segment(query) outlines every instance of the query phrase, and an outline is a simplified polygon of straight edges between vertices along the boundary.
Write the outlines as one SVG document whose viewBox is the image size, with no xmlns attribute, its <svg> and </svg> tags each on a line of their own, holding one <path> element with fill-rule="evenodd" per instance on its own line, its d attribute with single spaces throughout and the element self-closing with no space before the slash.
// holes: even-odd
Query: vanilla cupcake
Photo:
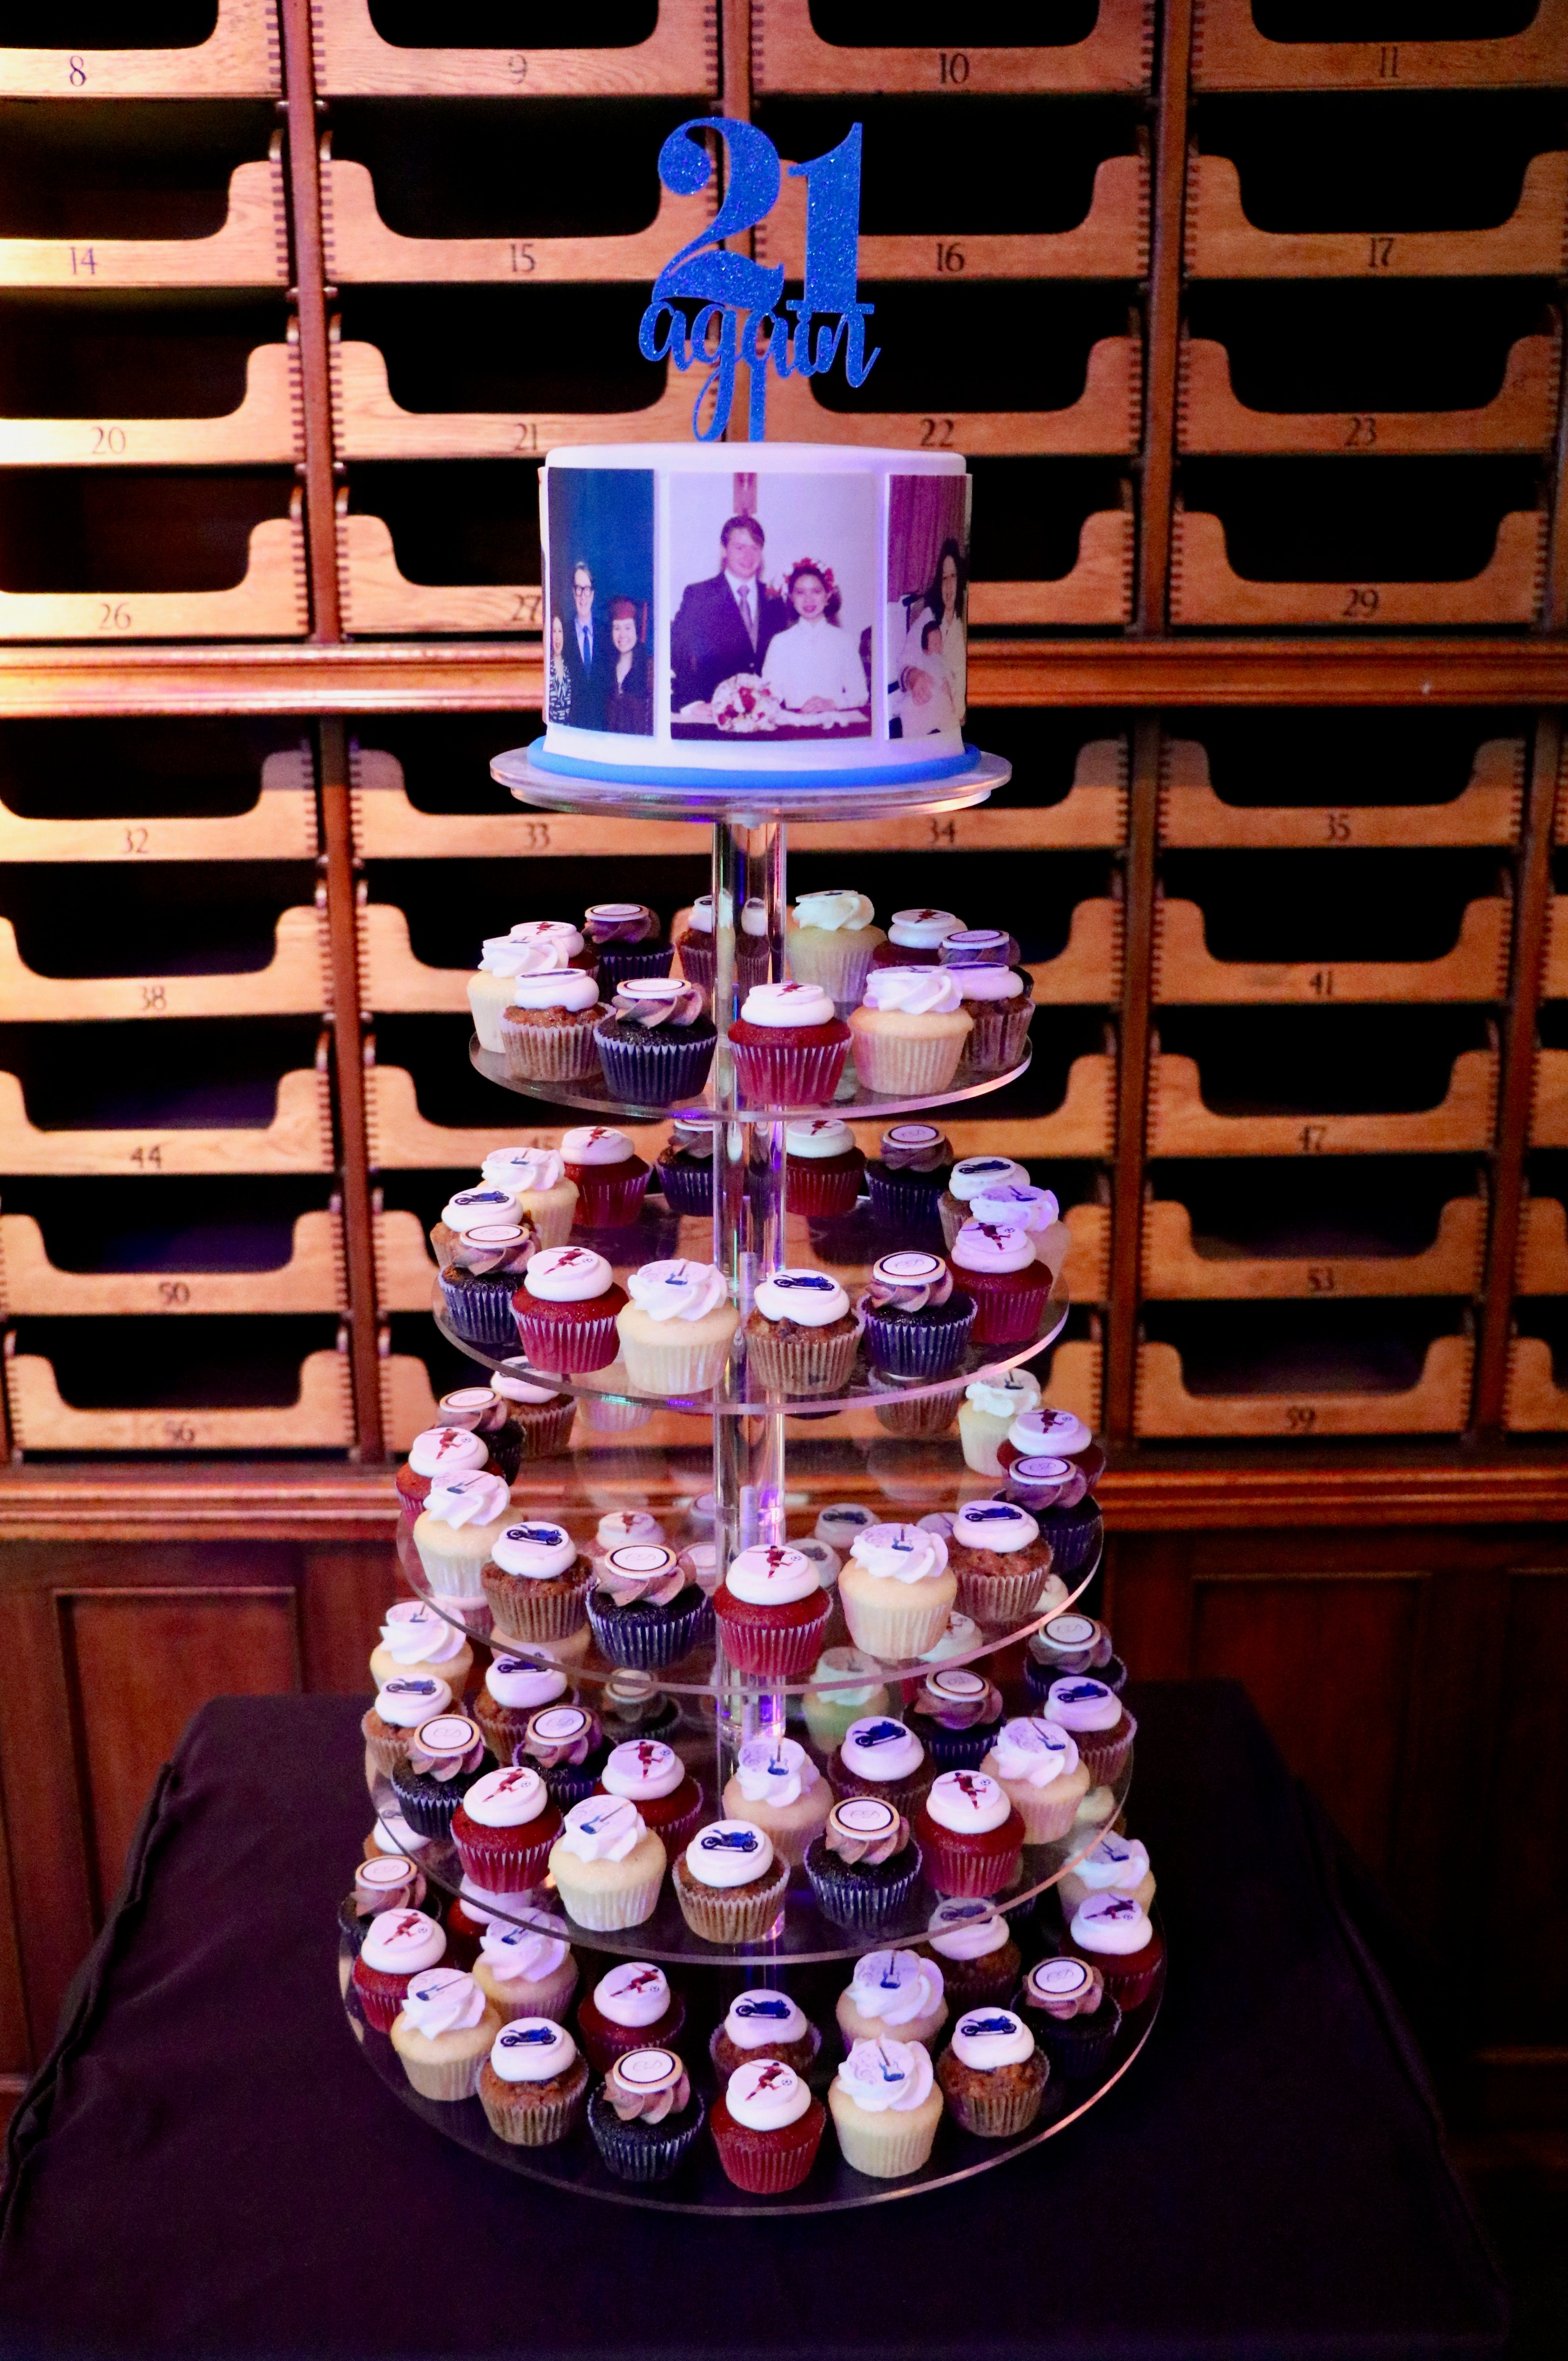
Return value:
<svg viewBox="0 0 1568 2361">
<path fill-rule="evenodd" d="M 504 2025 L 519 2017 L 542 2016 L 563 2020 L 577 1983 L 578 1966 L 566 1940 L 565 1921 L 541 1910 L 523 1910 L 515 1919 L 492 1917 L 481 1935 L 478 1957 L 471 1971 Z"/>
<path fill-rule="evenodd" d="M 862 1004 L 849 1017 L 856 1071 L 863 1089 L 889 1098 L 926 1098 L 948 1089 L 974 1022 L 964 1011 L 961 992 L 950 971 L 933 967 L 873 967 L 866 981 Z"/>
<path fill-rule="evenodd" d="M 1037 1404 L 1042 1395 L 1038 1380 L 1025 1367 L 985 1372 L 969 1383 L 958 1414 L 960 1446 L 966 1466 L 978 1474 L 998 1478 L 1003 1473 L 996 1453 L 1005 1440 L 1016 1418 Z"/>
<path fill-rule="evenodd" d="M 378 1690 L 389 1681 L 411 1672 L 432 1672 L 445 1681 L 454 1698 L 465 1697 L 474 1674 L 474 1655 L 462 1630 L 421 1599 L 404 1599 L 391 1605 L 380 1628 L 379 1642 L 369 1659 L 369 1669 Z"/>
<path fill-rule="evenodd" d="M 675 1258 L 645 1264 L 629 1273 L 626 1286 L 630 1300 L 616 1318 L 622 1360 L 632 1389 L 665 1397 L 707 1392 L 720 1383 L 739 1319 L 725 1276 L 712 1264 Z"/>
<path fill-rule="evenodd" d="M 692 1932 L 707 1941 L 733 1944 L 761 1941 L 768 1935 L 781 1909 L 789 1876 L 789 1862 L 778 1856 L 765 1829 L 739 1819 L 726 1817 L 699 1830 L 675 1862 L 673 1882 L 682 1914 Z"/>
<path fill-rule="evenodd" d="M 859 1004 L 873 953 L 888 939 L 873 923 L 875 909 L 867 896 L 845 888 L 805 894 L 792 908 L 784 945 L 785 962 L 792 980 L 819 985 L 844 1014 Z"/>
<path fill-rule="evenodd" d="M 1026 1843 L 1035 1844 L 1058 1841 L 1070 1831 L 1090 1784 L 1089 1771 L 1080 1762 L 1075 1739 L 1062 1725 L 1041 1715 L 1013 1719 L 1004 1722 L 981 1768 L 1003 1788 L 1024 1819 Z"/>
<path fill-rule="evenodd" d="M 1146 1848 L 1139 1841 L 1112 1832 L 1105 1835 L 1058 1883 L 1058 1896 L 1064 1917 L 1069 1921 L 1091 1894 L 1103 1892 L 1130 1896 L 1146 1916 L 1157 1890 Z"/>
<path fill-rule="evenodd" d="M 485 1180 L 500 1184 L 512 1193 L 521 1213 L 532 1217 L 542 1248 L 568 1245 L 578 1200 L 577 1185 L 566 1176 L 564 1159 L 556 1148 L 519 1146 L 492 1151 L 486 1157 L 483 1167 Z"/>
<path fill-rule="evenodd" d="M 948 1565 L 948 1547 L 942 1537 L 910 1524 L 872 1525 L 856 1538 L 838 1586 L 852 1641 L 874 1657 L 894 1663 L 918 1657 L 939 1640 L 957 1596 L 957 1583 Z"/>
<path fill-rule="evenodd" d="M 802 1866 L 807 1846 L 826 1820 L 832 1805 L 832 1792 L 804 1748 L 795 1740 L 757 1738 L 741 1744 L 735 1771 L 724 1787 L 720 1805 L 726 1818 L 748 1822 L 766 1831 L 775 1850 L 793 1869 Z"/>
<path fill-rule="evenodd" d="M 438 1966 L 411 1976 L 400 2012 L 390 2026 L 390 2040 L 412 2088 L 426 2099 L 455 2103 L 476 2093 L 482 2066 L 500 2028 L 500 2018 L 476 1978 L 449 1966 Z"/>
<path fill-rule="evenodd" d="M 944 2106 L 928 2050 L 920 2041 L 900 2041 L 884 2037 L 854 2041 L 829 2090 L 828 2103 L 845 2162 L 872 2179 L 896 2180 L 918 2169 L 927 2162 Z"/>
<path fill-rule="evenodd" d="M 890 2037 L 900 2041 L 918 2041 L 929 2048 L 948 2016 L 942 1973 L 936 1962 L 908 1949 L 882 1949 L 870 1952 L 856 1962 L 851 1982 L 837 2002 L 836 2015 L 846 2047 L 858 2040 Z"/>
<path fill-rule="evenodd" d="M 467 997 L 480 1049 L 496 1055 L 502 1053 L 501 1015 L 512 1001 L 514 985 L 518 978 L 559 972 L 569 964 L 565 945 L 540 939 L 523 940 L 509 935 L 484 940 L 478 971 L 468 979 Z M 572 928 L 564 932 L 580 951 L 584 939 Z"/>
<path fill-rule="evenodd" d="M 566 1812 L 565 1826 L 549 1856 L 549 1869 L 565 1906 L 578 1925 L 593 1931 L 613 1931 L 643 1924 L 655 1910 L 666 1862 L 664 1846 L 646 1827 L 634 1805 L 623 1797 L 591 1795 Z"/>
<path fill-rule="evenodd" d="M 413 1529 L 413 1540 L 425 1575 L 435 1596 L 473 1607 L 484 1599 L 481 1574 L 510 1517 L 510 1489 L 499 1477 L 480 1470 L 433 1484 Z"/>
</svg>

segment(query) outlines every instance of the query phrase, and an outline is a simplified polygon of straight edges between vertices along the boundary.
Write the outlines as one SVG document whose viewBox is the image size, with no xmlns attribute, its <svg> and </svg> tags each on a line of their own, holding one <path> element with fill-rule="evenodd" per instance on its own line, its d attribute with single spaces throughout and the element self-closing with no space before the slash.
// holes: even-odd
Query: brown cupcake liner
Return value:
<svg viewBox="0 0 1568 2361">
<path fill-rule="evenodd" d="M 947 1433 L 965 1396 L 962 1387 L 934 1395 L 924 1395 L 906 1400 L 894 1396 L 880 1398 L 874 1405 L 878 1422 L 894 1433 L 930 1438 Z"/>
<path fill-rule="evenodd" d="M 503 1014 L 499 1027 L 503 1054 L 509 1074 L 522 1080 L 578 1080 L 598 1075 L 599 1066 L 595 1027 L 606 1013 L 599 1004 L 576 1017 L 555 1025 L 511 1025 Z"/>
<path fill-rule="evenodd" d="M 947 2058 L 938 2065 L 938 2077 L 949 2110 L 961 2127 L 982 2138 L 1010 2137 L 1027 2128 L 1040 2112 L 1048 2076 L 1048 2063 L 1036 2049 L 1037 2072 L 1031 2084 L 1021 2089 L 1010 2083 L 994 2090 L 979 2090 L 966 2078 L 943 2075 Z"/>
<path fill-rule="evenodd" d="M 743 1943 L 762 1940 L 768 1934 L 782 1906 L 789 1878 L 788 1861 L 778 1857 L 768 1878 L 747 1886 L 714 1889 L 703 1887 L 678 1872 L 673 1881 L 679 1906 L 690 1930 L 703 1939 L 716 1943 Z"/>
<path fill-rule="evenodd" d="M 975 1024 L 967 1045 L 967 1062 L 976 1071 L 999 1071 L 1017 1064 L 1021 1060 L 1034 1013 L 1034 1004 L 1026 994 L 1015 1001 L 965 1005 Z"/>
<path fill-rule="evenodd" d="M 853 1333 L 836 1336 L 803 1329 L 787 1338 L 749 1327 L 746 1331 L 748 1372 L 766 1388 L 774 1387 L 792 1396 L 824 1398 L 844 1390 L 850 1384 L 859 1349 L 862 1324 L 857 1320 Z"/>
<path fill-rule="evenodd" d="M 513 1413 L 521 1428 L 523 1439 L 521 1458 L 525 1461 L 560 1455 L 567 1450 L 576 1409 L 576 1399 L 569 1397 L 560 1406 L 513 1404 Z"/>
<path fill-rule="evenodd" d="M 1071 1733 L 1078 1747 L 1080 1761 L 1089 1771 L 1091 1781 L 1097 1785 L 1113 1785 L 1131 1757 L 1136 1725 L 1135 1719 L 1124 1708 L 1124 1726 L 1119 1734 L 1076 1730 Z"/>
<path fill-rule="evenodd" d="M 399 1731 L 393 1740 L 372 1734 L 369 1725 L 374 1708 L 362 1719 L 361 1728 L 367 1752 L 377 1770 L 389 1779 L 408 1759 L 408 1741 L 413 1733 Z"/>
<path fill-rule="evenodd" d="M 589 2077 L 587 2060 L 579 2056 L 574 2065 L 566 2092 L 554 2101 L 519 2105 L 510 2094 L 527 2092 L 532 2086 L 508 2084 L 489 2070 L 488 2059 L 480 2077 L 477 2093 L 492 2132 L 510 2146 L 543 2147 L 554 2144 L 569 2131 L 586 2105 Z"/>
<path fill-rule="evenodd" d="M 488 1562 L 481 1574 L 481 1582 L 496 1628 L 524 1641 L 566 1640 L 581 1628 L 586 1619 L 586 1598 L 591 1575 L 582 1568 L 582 1560 L 569 1588 L 557 1588 L 555 1577 L 541 1582 L 510 1575 Z"/>
<path fill-rule="evenodd" d="M 1048 1579 L 1050 1569 L 1048 1551 L 1045 1561 L 1015 1575 L 994 1576 L 968 1573 L 948 1560 L 958 1586 L 957 1603 L 959 1610 L 990 1627 L 1014 1626 L 1027 1621 Z"/>
</svg>

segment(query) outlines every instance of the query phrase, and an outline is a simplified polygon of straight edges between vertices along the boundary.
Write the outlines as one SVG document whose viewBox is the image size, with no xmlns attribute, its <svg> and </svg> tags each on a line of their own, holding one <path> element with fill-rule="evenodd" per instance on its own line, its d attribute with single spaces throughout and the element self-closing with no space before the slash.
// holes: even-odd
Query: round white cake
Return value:
<svg viewBox="0 0 1568 2361">
<path fill-rule="evenodd" d="M 962 456 L 795 444 L 579 446 L 550 455 L 540 476 L 545 611 L 545 738 L 530 752 L 538 769 L 652 781 L 784 772 L 826 784 L 953 776 L 963 771 L 970 483 Z"/>
</svg>

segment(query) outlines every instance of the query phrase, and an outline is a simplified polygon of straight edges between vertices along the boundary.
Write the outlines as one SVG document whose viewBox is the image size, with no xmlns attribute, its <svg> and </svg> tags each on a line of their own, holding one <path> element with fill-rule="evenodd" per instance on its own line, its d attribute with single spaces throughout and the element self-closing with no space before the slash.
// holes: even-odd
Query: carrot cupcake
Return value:
<svg viewBox="0 0 1568 2361">
<path fill-rule="evenodd" d="M 554 2144 L 565 2136 L 580 2116 L 587 2100 L 590 2070 L 569 2033 L 550 2019 L 537 2016 L 518 2018 L 500 2030 L 480 2071 L 477 2093 L 491 2130 L 507 2144 L 537 2147 Z"/>
<path fill-rule="evenodd" d="M 411 1672 L 397 1675 L 378 1688 L 374 1707 L 362 1719 L 361 1729 L 374 1766 L 388 1779 L 406 1763 L 412 1734 L 424 1721 L 447 1710 L 455 1701 L 450 1686 L 435 1673 Z"/>
<path fill-rule="evenodd" d="M 1039 2114 L 1049 2076 L 1049 2063 L 1028 2026 L 1010 2010 L 993 2006 L 964 2013 L 956 2022 L 950 2044 L 937 2068 L 937 2077 L 950 2110 L 963 2128 L 985 2139 L 1013 2136 L 1027 2128 Z"/>
<path fill-rule="evenodd" d="M 722 2087 L 741 2065 L 760 2056 L 784 2063 L 803 2078 L 810 2072 L 820 2051 L 822 2037 L 794 1999 L 781 1991 L 764 1987 L 751 1987 L 738 1995 L 710 2038 L 709 2055 Z"/>
<path fill-rule="evenodd" d="M 1131 1753 L 1137 1723 L 1113 1689 L 1091 1675 L 1064 1678 L 1052 1684 L 1047 1693 L 1047 1715 L 1070 1731 L 1092 1782 L 1110 1786 L 1124 1768 Z"/>
<path fill-rule="evenodd" d="M 785 1268 L 770 1273 L 755 1289 L 752 1309 L 744 1324 L 748 1374 L 755 1384 L 797 1397 L 825 1398 L 842 1392 L 850 1382 L 863 1325 L 843 1288 L 828 1273 L 813 1268 Z"/>
<path fill-rule="evenodd" d="M 956 1580 L 959 1609 L 986 1626 L 995 1628 L 1025 1622 L 1033 1611 L 1052 1569 L 1051 1553 L 1034 1517 L 1022 1507 L 997 1499 L 967 1501 L 955 1515 L 948 1562 Z"/>
<path fill-rule="evenodd" d="M 945 1192 L 938 1201 L 938 1212 L 947 1245 L 950 1247 L 963 1224 L 971 1217 L 971 1200 L 991 1186 L 1010 1183 L 1026 1187 L 1030 1185 L 1027 1170 L 1015 1160 L 997 1156 L 966 1158 L 953 1165 Z"/>
<path fill-rule="evenodd" d="M 960 1006 L 971 1024 L 967 1050 L 970 1068 L 977 1072 L 998 1072 L 1017 1065 L 1023 1057 L 1035 1006 L 1029 980 L 1016 969 L 993 965 L 960 966 L 945 962 L 944 972 L 952 978 L 961 995 Z"/>
<path fill-rule="evenodd" d="M 491 1752 L 502 1765 L 510 1763 L 534 1712 L 573 1695 L 565 1673 L 543 1658 L 505 1651 L 495 1653 L 472 1703 L 472 1710 Z"/>
<path fill-rule="evenodd" d="M 1021 1955 L 1005 1916 L 990 1899 L 954 1897 L 940 1902 L 929 1919 L 925 1945 L 941 1968 L 950 2004 L 960 2010 L 1007 2002 L 1016 1990 L 1021 1971 Z"/>
<path fill-rule="evenodd" d="M 598 986 L 592 977 L 574 969 L 511 979 L 511 992 L 498 1021 L 500 1047 L 509 1075 L 526 1081 L 581 1081 L 598 1075 L 597 1027 L 603 1014 Z"/>
<path fill-rule="evenodd" d="M 789 1863 L 775 1852 L 766 1830 L 739 1819 L 720 1819 L 699 1830 L 675 1861 L 673 1881 L 677 1902 L 691 1931 L 707 1941 L 732 1944 L 760 1941 L 767 1936 L 781 1908 L 789 1876 Z"/>
<path fill-rule="evenodd" d="M 543 1520 L 508 1523 L 497 1533 L 481 1574 L 482 1589 L 497 1629 L 512 1640 L 544 1642 L 567 1637 L 581 1627 L 586 1614 L 586 1597 L 592 1572 L 590 1562 L 564 1526 Z"/>
</svg>

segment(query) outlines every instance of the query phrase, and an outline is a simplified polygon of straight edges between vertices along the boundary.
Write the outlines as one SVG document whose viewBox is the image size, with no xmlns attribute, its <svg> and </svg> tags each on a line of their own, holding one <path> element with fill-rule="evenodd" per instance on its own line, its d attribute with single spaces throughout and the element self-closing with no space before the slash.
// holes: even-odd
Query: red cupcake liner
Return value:
<svg viewBox="0 0 1568 2361">
<path fill-rule="evenodd" d="M 858 1159 L 847 1170 L 828 1169 L 825 1162 L 791 1159 L 786 1168 L 786 1208 L 789 1212 L 814 1218 L 837 1218 L 850 1213 L 858 1201 L 863 1170 L 863 1160 Z"/>
<path fill-rule="evenodd" d="M 938 1893 L 948 1898 L 988 1898 L 1015 1884 L 1021 1872 L 1025 1828 L 1015 1806 L 1001 1828 L 966 1844 L 935 1822 L 924 1808 L 918 1816 L 917 1837 L 924 1854 L 927 1878 Z"/>
<path fill-rule="evenodd" d="M 580 2046 L 597 2072 L 608 2074 L 616 2059 L 643 2048 L 674 2048 L 685 2022 L 686 2005 L 680 1994 L 672 1993 L 671 2005 L 658 2020 L 645 2026 L 624 2027 L 605 2017 L 589 1994 L 582 2000 L 577 2008 L 577 2030 Z"/>
<path fill-rule="evenodd" d="M 722 2168 L 733 2185 L 751 2194 L 779 2194 L 800 2186 L 812 2170 L 827 2119 L 827 2112 L 821 2101 L 814 2099 L 804 2115 L 794 2124 L 774 2131 L 756 2132 L 736 2122 L 722 2096 L 713 2105 L 710 2125 Z"/>
<path fill-rule="evenodd" d="M 356 1958 L 352 1971 L 352 1981 L 358 1994 L 365 2021 L 381 2033 L 389 2034 L 393 2022 L 400 2014 L 412 1974 L 380 1971 L 367 1966 L 361 1956 Z"/>
<path fill-rule="evenodd" d="M 730 1044 L 736 1074 L 743 1099 L 752 1104 L 824 1105 L 831 1102 L 842 1075 L 850 1046 L 849 1041 L 814 1046 L 770 1046 L 736 1042 L 731 1036 Z"/>
<path fill-rule="evenodd" d="M 667 1797 L 634 1800 L 646 1827 L 659 1837 L 671 1861 L 683 1851 L 704 1821 L 707 1807 L 701 1787 L 692 1781 L 696 1792 L 694 1800 L 681 1803 L 682 1788 L 677 1788 Z M 595 1794 L 608 1794 L 601 1781 L 595 1785 Z M 664 1807 L 678 1804 L 679 1809 L 671 1813 Z"/>
<path fill-rule="evenodd" d="M 406 1464 L 398 1470 L 395 1482 L 403 1516 L 411 1527 L 423 1510 L 433 1479 L 419 1475 Z"/>
<path fill-rule="evenodd" d="M 568 1168 L 568 1176 L 577 1181 L 578 1200 L 574 1217 L 576 1227 L 606 1227 L 627 1226 L 636 1221 L 652 1175 L 646 1166 L 639 1175 L 601 1181 L 593 1178 L 593 1168 Z"/>
<path fill-rule="evenodd" d="M 737 1671 L 771 1679 L 800 1678 L 814 1669 L 832 1608 L 831 1595 L 823 1590 L 819 1613 L 810 1620 L 788 1625 L 731 1620 L 719 1610 L 716 1592 L 715 1613 L 717 1627 L 729 1664 Z"/>
<path fill-rule="evenodd" d="M 615 1311 L 591 1319 L 554 1320 L 530 1307 L 532 1301 L 521 1290 L 513 1299 L 513 1312 L 526 1358 L 535 1367 L 545 1371 L 580 1373 L 606 1367 L 617 1357 L 619 1343 Z"/>
<path fill-rule="evenodd" d="M 1107 1991 L 1124 2011 L 1134 2009 L 1148 1997 L 1163 1969 L 1166 1955 L 1164 1938 L 1157 1932 L 1154 1939 L 1138 1952 L 1120 1957 L 1091 1949 L 1069 1938 L 1062 1948 L 1069 1955 L 1079 1958 L 1100 1971 Z"/>
<path fill-rule="evenodd" d="M 1034 1265 L 1045 1283 L 1024 1287 L 1008 1283 L 1008 1278 L 975 1273 L 953 1263 L 954 1281 L 972 1293 L 978 1309 L 970 1340 L 975 1344 L 1011 1344 L 1031 1342 L 1039 1330 L 1042 1310 L 1048 1292 L 1049 1279 L 1044 1265 Z"/>
<path fill-rule="evenodd" d="M 559 1811 L 548 1805 L 534 1822 L 517 1828 L 490 1829 L 472 1821 L 460 1806 L 453 1820 L 452 1838 L 468 1877 L 488 1893 L 517 1894 L 541 1883 L 546 1872 L 550 1850 L 563 1826 Z"/>
</svg>

